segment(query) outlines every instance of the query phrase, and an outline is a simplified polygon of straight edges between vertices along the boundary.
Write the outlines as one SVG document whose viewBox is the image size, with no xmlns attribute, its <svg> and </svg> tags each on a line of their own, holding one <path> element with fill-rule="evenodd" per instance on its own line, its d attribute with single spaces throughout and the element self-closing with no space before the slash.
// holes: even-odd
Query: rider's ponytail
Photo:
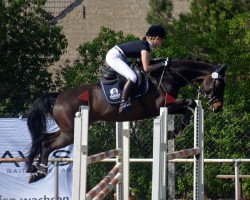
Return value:
<svg viewBox="0 0 250 200">
<path fill-rule="evenodd" d="M 145 36 L 144 36 L 139 39 L 142 41 L 146 41 L 147 37 Z"/>
</svg>

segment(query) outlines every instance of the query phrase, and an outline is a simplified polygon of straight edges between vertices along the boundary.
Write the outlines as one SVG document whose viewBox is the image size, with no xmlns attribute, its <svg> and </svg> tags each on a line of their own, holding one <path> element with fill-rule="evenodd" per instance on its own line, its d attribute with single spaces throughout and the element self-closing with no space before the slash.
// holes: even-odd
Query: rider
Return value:
<svg viewBox="0 0 250 200">
<path fill-rule="evenodd" d="M 147 31 L 145 36 L 140 40 L 130 42 L 114 46 L 113 48 L 109 50 L 106 56 L 106 63 L 113 69 L 118 73 L 127 78 L 127 80 L 124 86 L 121 97 L 121 101 L 119 109 L 119 113 L 121 113 L 129 107 L 131 106 L 131 101 L 130 103 L 129 97 L 136 85 L 137 77 L 135 73 L 131 68 L 126 62 L 126 58 L 140 58 L 142 62 L 144 72 L 148 72 L 152 70 L 155 70 L 167 64 L 167 62 L 164 62 L 150 65 L 150 53 L 153 48 L 161 46 L 163 44 L 166 34 L 166 32 L 163 26 L 157 24 L 149 27 L 148 31 Z"/>
</svg>

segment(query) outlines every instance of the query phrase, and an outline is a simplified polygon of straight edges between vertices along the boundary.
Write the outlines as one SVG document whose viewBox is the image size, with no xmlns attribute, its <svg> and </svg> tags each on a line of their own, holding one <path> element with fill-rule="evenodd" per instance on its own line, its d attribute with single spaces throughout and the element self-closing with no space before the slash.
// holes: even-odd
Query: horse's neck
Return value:
<svg viewBox="0 0 250 200">
<path fill-rule="evenodd" d="M 179 77 L 177 73 L 178 81 L 183 82 L 187 84 L 189 84 L 189 82 L 195 82 L 201 80 L 206 76 L 210 74 L 214 71 L 214 67 L 208 63 L 196 61 L 192 61 L 177 65 L 172 69 L 178 73 L 179 73 Z"/>
<path fill-rule="evenodd" d="M 162 97 L 162 95 L 165 96 L 167 94 L 169 94 L 175 98 L 177 98 L 179 91 L 180 87 L 173 81 L 169 79 L 170 80 L 165 80 L 165 78 L 157 77 L 149 76 L 152 83 L 152 86 L 151 91 L 155 91 L 159 92 Z"/>
<path fill-rule="evenodd" d="M 214 67 L 211 65 L 205 62 L 195 61 L 189 60 L 184 60 L 184 61 L 173 63 L 170 67 L 165 81 L 162 85 L 166 84 L 165 85 L 165 93 L 169 93 L 175 97 L 177 97 L 179 92 L 180 88 L 193 83 L 194 82 L 199 82 L 203 80 L 206 76 L 210 74 L 214 71 Z"/>
<path fill-rule="evenodd" d="M 177 60 L 171 61 L 170 67 L 166 73 L 165 74 L 161 74 L 157 77 L 151 77 L 151 82 L 152 80 L 154 87 L 158 88 L 160 93 L 166 93 L 170 94 L 174 97 L 177 97 L 179 92 L 180 88 L 192 83 L 202 81 L 207 75 L 212 73 L 214 71 L 214 67 L 206 62 L 187 60 Z M 161 75 L 163 75 L 163 79 L 161 79 Z"/>
</svg>

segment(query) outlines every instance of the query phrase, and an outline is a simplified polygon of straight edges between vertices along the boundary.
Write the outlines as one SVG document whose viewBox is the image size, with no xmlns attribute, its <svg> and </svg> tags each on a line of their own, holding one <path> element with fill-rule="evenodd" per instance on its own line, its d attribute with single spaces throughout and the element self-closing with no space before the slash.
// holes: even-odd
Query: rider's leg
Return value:
<svg viewBox="0 0 250 200">
<path fill-rule="evenodd" d="M 131 102 L 128 99 L 132 92 L 136 84 L 131 80 L 129 79 L 127 79 L 127 81 L 124 86 L 122 93 L 121 99 L 121 103 L 119 109 L 119 113 L 121 113 L 127 108 L 130 106 L 131 106 Z"/>
<path fill-rule="evenodd" d="M 117 49 L 113 48 L 107 53 L 106 60 L 107 64 L 118 73 L 125 77 L 126 77 L 127 81 L 125 84 L 121 97 L 121 102 L 119 110 L 120 113 L 128 106 L 132 104 L 128 102 L 128 99 L 133 90 L 136 85 L 137 77 L 135 73 L 127 64 L 124 58 L 119 52 Z"/>
</svg>

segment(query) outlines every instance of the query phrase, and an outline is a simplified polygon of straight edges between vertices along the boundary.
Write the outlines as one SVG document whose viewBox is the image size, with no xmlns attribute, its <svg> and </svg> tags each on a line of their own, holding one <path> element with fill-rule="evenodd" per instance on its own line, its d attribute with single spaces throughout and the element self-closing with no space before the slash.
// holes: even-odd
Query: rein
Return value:
<svg viewBox="0 0 250 200">
<path fill-rule="evenodd" d="M 159 91 L 160 86 L 165 73 L 165 70 L 170 68 L 170 66 L 168 64 L 164 66 L 160 79 L 157 90 Z M 167 60 L 168 62 L 168 59 Z"/>
<path fill-rule="evenodd" d="M 200 93 L 200 89 L 196 89 L 196 88 L 195 84 L 190 81 L 187 79 L 182 75 L 178 72 L 172 68 L 171 67 L 169 63 L 168 65 L 164 66 L 163 70 L 162 70 L 160 79 L 159 83 L 156 83 L 157 86 L 158 84 L 157 89 L 159 92 L 160 88 L 161 84 L 162 86 L 162 81 L 164 77 L 166 70 L 170 70 L 169 71 L 171 70 L 179 76 L 189 84 L 187 85 L 191 85 L 194 89 L 195 88 L 198 93 Z M 164 88 L 164 85 L 163 86 Z"/>
<path fill-rule="evenodd" d="M 171 70 L 184 80 L 189 84 L 187 85 L 191 85 L 194 89 L 196 89 L 197 92 L 199 93 L 200 92 L 198 88 L 197 90 L 196 87 L 196 85 L 187 79 L 182 75 L 178 72 L 169 66 L 169 70 Z"/>
<path fill-rule="evenodd" d="M 215 82 L 217 79 L 221 79 L 225 84 L 225 81 L 223 77 L 219 74 L 218 69 L 215 69 L 215 70 L 211 75 L 213 79 L 213 88 L 212 86 L 211 91 L 212 91 L 210 97 L 205 92 L 202 87 L 200 87 L 197 89 L 196 85 L 190 81 L 181 74 L 172 68 L 170 67 L 172 66 L 168 65 L 163 67 L 165 68 L 162 71 L 162 72 L 158 87 L 158 92 L 163 78 L 166 71 L 166 69 L 170 71 L 170 70 L 172 71 L 180 77 L 185 81 L 186 81 L 188 85 L 190 85 L 197 91 L 198 95 L 197 95 L 199 100 L 200 94 L 201 94 L 207 98 L 208 98 L 208 104 L 210 105 L 218 101 L 221 101 L 222 99 L 215 96 Z"/>
</svg>

